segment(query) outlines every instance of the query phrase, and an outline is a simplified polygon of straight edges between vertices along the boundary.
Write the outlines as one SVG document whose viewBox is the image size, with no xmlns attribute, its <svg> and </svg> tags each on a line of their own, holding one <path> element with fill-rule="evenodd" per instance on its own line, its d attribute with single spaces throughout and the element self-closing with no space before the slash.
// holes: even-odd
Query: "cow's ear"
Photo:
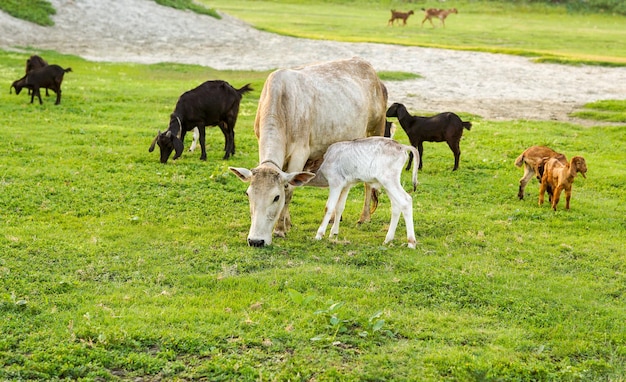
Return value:
<svg viewBox="0 0 626 382">
<path fill-rule="evenodd" d="M 288 173 L 283 175 L 285 182 L 293 186 L 301 186 L 305 184 L 315 177 L 315 174 L 310 172 L 296 172 L 292 173 Z"/>
<path fill-rule="evenodd" d="M 249 182 L 252 176 L 252 172 L 246 168 L 242 168 L 230 167 L 228 168 L 244 182 Z"/>
</svg>

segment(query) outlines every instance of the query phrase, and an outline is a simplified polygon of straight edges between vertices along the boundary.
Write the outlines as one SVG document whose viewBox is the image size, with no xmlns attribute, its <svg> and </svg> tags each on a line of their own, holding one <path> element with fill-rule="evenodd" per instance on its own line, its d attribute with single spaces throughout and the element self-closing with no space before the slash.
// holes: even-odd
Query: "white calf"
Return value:
<svg viewBox="0 0 626 382">
<path fill-rule="evenodd" d="M 404 216 L 409 248 L 415 248 L 416 244 L 412 214 L 412 198 L 402 187 L 400 180 L 403 167 L 408 157 L 407 151 L 412 152 L 419 164 L 419 154 L 414 147 L 401 144 L 391 139 L 382 137 L 371 137 L 349 141 L 339 142 L 331 145 L 324 156 L 324 160 L 312 183 L 327 184 L 330 190 L 324 218 L 317 232 L 316 239 L 321 239 L 324 235 L 328 224 L 334 211 L 335 217 L 329 236 L 338 235 L 339 229 L 340 217 L 345 207 L 346 200 L 351 187 L 360 182 L 365 182 L 375 189 L 385 188 L 391 201 L 392 213 L 390 225 L 384 242 L 385 244 L 393 240 L 401 212 Z M 417 166 L 414 166 L 412 176 L 413 190 L 417 183 Z"/>
<path fill-rule="evenodd" d="M 199 131 L 197 127 L 194 127 L 193 131 L 192 129 L 193 134 L 193 138 L 192 143 L 189 149 L 190 152 L 193 152 L 197 146 L 199 138 Z"/>
</svg>

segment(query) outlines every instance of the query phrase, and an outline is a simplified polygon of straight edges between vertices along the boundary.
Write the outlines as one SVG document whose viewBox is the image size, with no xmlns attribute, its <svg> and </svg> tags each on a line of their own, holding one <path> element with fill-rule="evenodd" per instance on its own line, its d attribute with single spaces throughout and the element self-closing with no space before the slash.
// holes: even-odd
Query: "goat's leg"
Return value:
<svg viewBox="0 0 626 382">
<path fill-rule="evenodd" d="M 563 189 L 564 188 L 560 185 L 553 190 L 552 203 L 552 209 L 556 211 L 558 203 L 560 199 L 560 195 Z"/>
<path fill-rule="evenodd" d="M 329 195 L 327 201 L 325 208 L 325 214 L 323 219 L 319 227 L 315 238 L 318 240 L 322 239 L 325 233 L 328 224 L 334 211 L 339 199 L 341 195 L 342 189 L 338 187 L 330 187 Z M 336 222 L 340 219 L 335 219 Z"/>
<path fill-rule="evenodd" d="M 458 169 L 460 158 L 461 153 L 460 150 L 460 146 L 458 141 L 454 141 L 456 142 L 447 142 L 449 147 L 453 153 L 454 157 L 454 164 L 453 171 L 455 171 Z"/>
<path fill-rule="evenodd" d="M 541 206 L 544 202 L 544 196 L 547 186 L 547 180 L 544 181 L 543 178 L 540 185 L 538 201 L 539 206 Z"/>
<path fill-rule="evenodd" d="M 519 184 L 518 197 L 521 201 L 524 197 L 524 192 L 525 188 L 528 183 L 532 178 L 534 173 L 534 171 L 531 166 L 525 163 L 524 164 L 524 174 L 522 178 L 520 179 Z"/>
<path fill-rule="evenodd" d="M 419 155 L 419 164 L 418 169 L 421 170 L 423 165 L 423 142 L 419 141 L 421 142 L 418 142 L 417 147 Z"/>
<path fill-rule="evenodd" d="M 56 89 L 56 98 L 55 105 L 59 105 L 61 101 L 61 92 L 62 94 L 60 87 L 57 91 Z M 41 100 L 41 97 L 40 98 Z"/>
<path fill-rule="evenodd" d="M 206 127 L 203 125 L 198 125 L 197 128 L 198 128 L 199 138 L 199 142 L 201 150 L 201 154 L 200 159 L 205 161 L 207 159 L 206 148 Z"/>
<path fill-rule="evenodd" d="M 566 210 L 569 210 L 570 208 L 571 191 L 571 187 L 570 189 L 565 189 L 566 199 Z"/>
</svg>

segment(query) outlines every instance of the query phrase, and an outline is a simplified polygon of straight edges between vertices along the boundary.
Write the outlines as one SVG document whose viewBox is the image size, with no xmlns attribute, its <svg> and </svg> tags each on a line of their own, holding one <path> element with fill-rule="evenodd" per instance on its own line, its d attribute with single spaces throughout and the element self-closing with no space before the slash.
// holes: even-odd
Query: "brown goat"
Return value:
<svg viewBox="0 0 626 382">
<path fill-rule="evenodd" d="M 403 20 L 403 24 L 401 25 L 405 26 L 408 18 L 409 16 L 414 14 L 414 13 L 413 9 L 408 12 L 403 12 L 392 10 L 391 11 L 391 17 L 388 21 L 388 26 L 390 25 L 394 25 L 395 20 Z"/>
<path fill-rule="evenodd" d="M 544 194 L 549 185 L 553 189 L 551 203 L 552 207 L 555 212 L 562 191 L 564 190 L 566 194 L 566 209 L 569 210 L 570 206 L 571 193 L 572 185 L 577 173 L 581 173 L 584 179 L 586 176 L 587 168 L 585 159 L 580 156 L 574 156 L 569 163 L 564 164 L 556 158 L 552 158 L 546 162 L 539 192 L 539 205 L 542 205 L 544 201 Z"/>
<path fill-rule="evenodd" d="M 443 27 L 445 28 L 445 20 L 449 14 L 453 13 L 458 14 L 457 8 L 452 8 L 447 10 L 443 9 L 431 8 L 427 9 L 421 8 L 425 12 L 425 16 L 421 24 L 422 28 L 426 20 L 430 21 L 433 28 L 435 27 L 432 21 L 432 18 L 439 18 Z"/>
<path fill-rule="evenodd" d="M 565 155 L 557 152 L 546 146 L 532 146 L 528 148 L 516 159 L 515 164 L 518 168 L 524 166 L 524 174 L 519 183 L 518 197 L 520 200 L 524 198 L 524 191 L 526 186 L 534 173 L 539 182 L 541 182 L 545 164 L 549 159 L 554 158 L 558 159 L 561 163 L 566 164 L 567 162 Z M 552 195 L 552 190 L 548 189 L 549 194 Z"/>
</svg>

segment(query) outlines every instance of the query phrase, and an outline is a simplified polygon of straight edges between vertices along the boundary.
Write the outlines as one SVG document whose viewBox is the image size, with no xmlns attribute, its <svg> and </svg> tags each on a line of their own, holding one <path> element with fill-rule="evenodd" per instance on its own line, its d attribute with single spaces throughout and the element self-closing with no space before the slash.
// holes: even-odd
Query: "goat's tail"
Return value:
<svg viewBox="0 0 626 382">
<path fill-rule="evenodd" d="M 249 85 L 252 85 L 249 83 L 245 85 L 244 86 L 237 90 L 237 92 L 241 95 L 245 94 L 251 91 L 253 91 L 253 88 Z"/>
<path fill-rule="evenodd" d="M 462 123 L 463 127 L 469 131 L 469 129 L 470 131 L 472 126 L 471 122 L 462 121 Z"/>
<path fill-rule="evenodd" d="M 72 68 L 71 67 L 67 67 L 69 68 L 64 69 L 64 72 L 72 72 Z"/>
<path fill-rule="evenodd" d="M 418 183 L 418 170 L 421 159 L 418 151 L 415 147 L 407 145 L 405 145 L 405 149 L 413 154 L 415 162 L 413 167 L 412 174 L 412 178 L 413 192 L 417 191 L 416 190 L 416 187 Z"/>
<path fill-rule="evenodd" d="M 524 161 L 524 155 L 522 152 L 517 158 L 515 162 L 515 166 L 520 167 L 521 167 Z"/>
</svg>

